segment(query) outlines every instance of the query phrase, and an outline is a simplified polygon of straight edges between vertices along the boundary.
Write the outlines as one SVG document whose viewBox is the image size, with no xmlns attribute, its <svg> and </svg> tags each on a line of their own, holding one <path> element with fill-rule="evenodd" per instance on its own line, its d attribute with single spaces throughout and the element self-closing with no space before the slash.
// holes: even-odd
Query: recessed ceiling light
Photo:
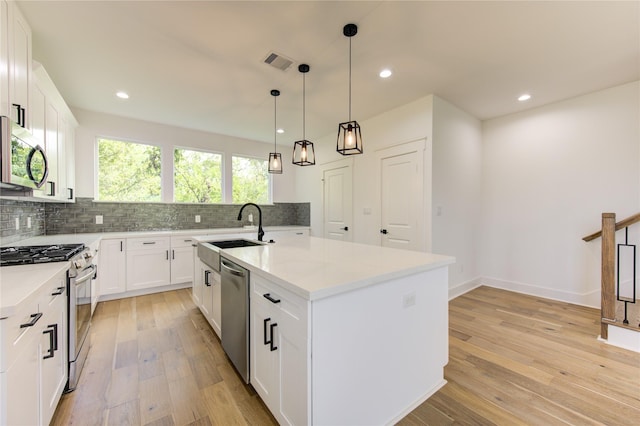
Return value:
<svg viewBox="0 0 640 426">
<path fill-rule="evenodd" d="M 277 128 L 277 133 L 282 134 L 284 133 L 284 129 L 280 128 L 278 130 Z"/>
<path fill-rule="evenodd" d="M 522 94 L 522 95 L 518 97 L 518 101 L 526 101 L 530 99 L 531 97 L 531 95 L 529 94 Z"/>
<path fill-rule="evenodd" d="M 126 92 L 122 91 L 118 91 L 116 94 L 116 96 L 122 99 L 128 99 L 129 97 L 129 96 Z"/>
<path fill-rule="evenodd" d="M 387 78 L 391 76 L 392 75 L 392 71 L 389 69 L 383 69 L 379 74 L 380 77 L 383 78 Z"/>
</svg>

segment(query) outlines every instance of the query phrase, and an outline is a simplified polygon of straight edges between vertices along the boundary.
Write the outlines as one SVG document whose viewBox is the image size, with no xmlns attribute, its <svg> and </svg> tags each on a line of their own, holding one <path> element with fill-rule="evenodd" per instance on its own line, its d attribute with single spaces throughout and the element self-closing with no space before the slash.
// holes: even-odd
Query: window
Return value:
<svg viewBox="0 0 640 426">
<path fill-rule="evenodd" d="M 222 155 L 215 153 L 177 148 L 174 151 L 174 202 L 197 203 L 222 203 Z"/>
<path fill-rule="evenodd" d="M 130 142 L 98 138 L 98 199 L 102 201 L 122 201 L 155 202 L 161 201 L 161 147 Z"/>
<path fill-rule="evenodd" d="M 264 159 L 249 158 L 245 157 L 232 156 L 232 203 L 239 204 L 251 202 L 258 204 L 270 203 L 270 176 L 268 172 L 268 161 Z"/>
</svg>

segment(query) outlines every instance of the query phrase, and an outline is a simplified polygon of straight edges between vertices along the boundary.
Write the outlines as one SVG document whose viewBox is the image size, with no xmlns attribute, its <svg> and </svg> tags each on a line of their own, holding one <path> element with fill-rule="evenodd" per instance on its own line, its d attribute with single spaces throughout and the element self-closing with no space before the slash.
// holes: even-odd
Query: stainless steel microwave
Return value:
<svg viewBox="0 0 640 426">
<path fill-rule="evenodd" d="M 17 189 L 25 188 L 38 189 L 46 183 L 48 172 L 48 162 L 44 150 L 30 132 L 19 125 L 6 116 L 0 116 L 0 188 Z"/>
</svg>

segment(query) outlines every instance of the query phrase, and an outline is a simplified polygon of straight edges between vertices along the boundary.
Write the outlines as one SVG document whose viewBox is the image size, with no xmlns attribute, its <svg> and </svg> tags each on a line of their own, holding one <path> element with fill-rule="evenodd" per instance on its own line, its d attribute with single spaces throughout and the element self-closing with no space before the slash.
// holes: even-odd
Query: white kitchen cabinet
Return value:
<svg viewBox="0 0 640 426">
<path fill-rule="evenodd" d="M 101 276 L 100 265 L 100 256 L 99 254 L 100 250 L 98 249 L 92 260 L 93 265 L 97 268 L 95 273 L 91 281 L 91 317 L 94 313 L 99 299 L 100 293 L 100 280 Z"/>
<path fill-rule="evenodd" d="M 77 122 L 51 79 L 42 65 L 35 63 L 33 73 L 33 85 L 31 97 L 31 116 L 32 132 L 35 138 L 40 141 L 45 150 L 48 161 L 49 172 L 46 185 L 39 190 L 33 190 L 33 196 L 47 201 L 66 202 L 74 202 L 73 186 L 75 182 L 75 156 L 73 151 L 75 148 L 73 134 Z"/>
<path fill-rule="evenodd" d="M 0 116 L 10 116 L 9 87 L 9 60 L 8 41 L 9 35 L 8 26 L 8 4 L 6 0 L 0 0 Z"/>
<path fill-rule="evenodd" d="M 196 266 L 194 274 L 193 285 L 193 296 L 194 302 L 213 329 L 216 334 L 221 338 L 221 280 L 220 273 L 214 270 L 197 258 L 195 261 Z"/>
<path fill-rule="evenodd" d="M 102 239 L 100 243 L 100 262 L 98 271 L 99 289 L 100 296 L 104 295 L 122 293 L 126 292 L 126 270 L 125 239 Z"/>
<path fill-rule="evenodd" d="M 171 284 L 177 284 L 187 282 L 191 282 L 193 279 L 193 274 L 194 254 L 192 245 L 194 240 L 190 237 L 174 236 L 171 239 Z"/>
<path fill-rule="evenodd" d="M 257 275 L 253 274 L 251 280 L 251 316 L 250 323 L 251 383 L 280 424 L 301 425 L 309 424 L 309 378 L 308 357 L 309 353 L 308 312 L 308 301 Z"/>
<path fill-rule="evenodd" d="M 203 284 L 204 286 L 202 267 L 203 264 L 197 256 L 197 248 L 194 248 L 193 278 L 192 285 L 192 298 L 195 304 L 198 308 L 202 310 L 201 306 L 202 304 L 202 300 Z"/>
<path fill-rule="evenodd" d="M 32 73 L 32 32 L 30 27 L 14 1 L 8 2 L 8 57 L 9 99 L 10 117 L 27 129 L 31 130 L 30 105 L 30 96 Z"/>
<path fill-rule="evenodd" d="M 18 306 L 14 315 L 0 321 L 0 334 L 2 343 L 0 361 L 0 424 L 19 425 L 48 425 L 63 392 L 67 379 L 66 312 L 66 270 L 55 276 L 30 297 Z"/>
<path fill-rule="evenodd" d="M 279 240 L 284 239 L 295 237 L 309 237 L 309 229 L 295 229 L 293 230 L 286 230 L 270 231 L 266 231 L 263 240 L 269 242 L 267 241 L 273 240 L 277 243 Z"/>
<path fill-rule="evenodd" d="M 170 255 L 170 237 L 156 237 L 154 238 L 131 238 L 127 239 L 126 248 L 126 287 L 128 291 L 160 286 L 169 285 L 171 276 L 170 273 L 171 266 Z"/>
<path fill-rule="evenodd" d="M 49 424 L 64 390 L 67 380 L 68 365 L 67 342 L 67 315 L 66 304 L 67 296 L 65 283 L 62 278 L 49 285 L 48 295 L 43 302 L 45 306 L 39 308 L 45 313 L 42 318 L 42 334 L 40 347 L 41 377 L 40 404 L 41 424 Z"/>
</svg>

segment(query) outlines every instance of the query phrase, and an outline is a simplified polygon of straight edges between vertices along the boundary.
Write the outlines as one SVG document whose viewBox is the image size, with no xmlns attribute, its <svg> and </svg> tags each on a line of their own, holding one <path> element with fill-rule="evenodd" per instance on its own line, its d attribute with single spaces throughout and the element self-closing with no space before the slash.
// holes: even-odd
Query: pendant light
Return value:
<svg viewBox="0 0 640 426">
<path fill-rule="evenodd" d="M 305 83 L 305 75 L 310 69 L 309 65 L 305 64 L 301 64 L 298 68 L 299 72 L 303 74 L 303 139 L 298 141 L 294 142 L 294 146 L 292 163 L 296 165 L 303 166 L 315 165 L 315 155 L 313 142 L 307 141 L 305 137 L 305 94 L 306 90 Z"/>
<path fill-rule="evenodd" d="M 349 121 L 345 122 L 339 124 L 337 143 L 337 152 L 343 155 L 363 154 L 363 149 L 360 125 L 355 120 L 351 121 L 351 38 L 357 34 L 357 26 L 354 24 L 348 24 L 343 27 L 343 35 L 349 38 Z"/>
<path fill-rule="evenodd" d="M 283 171 L 282 166 L 282 158 L 281 153 L 277 153 L 277 98 L 280 94 L 280 91 L 273 89 L 270 93 L 274 98 L 274 152 L 269 153 L 268 172 L 274 174 L 282 174 Z"/>
</svg>

